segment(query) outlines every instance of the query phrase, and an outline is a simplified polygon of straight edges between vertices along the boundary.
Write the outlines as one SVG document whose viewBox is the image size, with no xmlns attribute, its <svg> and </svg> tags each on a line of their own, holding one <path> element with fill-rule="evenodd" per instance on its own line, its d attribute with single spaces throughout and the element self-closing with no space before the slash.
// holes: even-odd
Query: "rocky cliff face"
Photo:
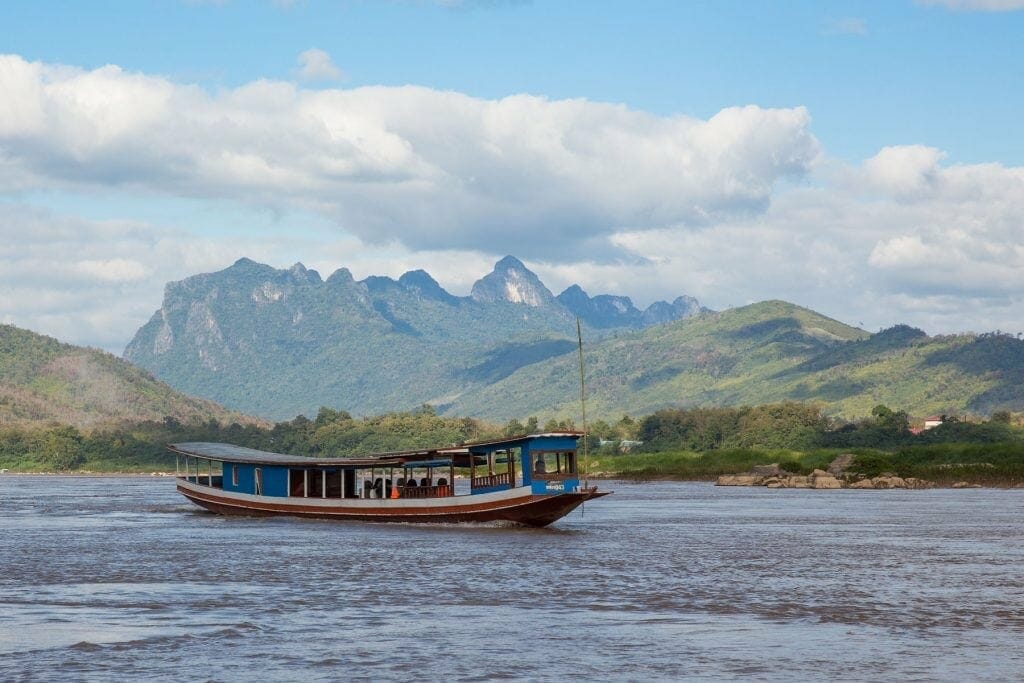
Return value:
<svg viewBox="0 0 1024 683">
<path fill-rule="evenodd" d="M 398 284 L 422 297 L 439 301 L 450 304 L 456 304 L 458 299 L 442 288 L 440 284 L 424 270 L 415 270 L 404 273 L 398 280 Z"/>
<path fill-rule="evenodd" d="M 470 296 L 474 301 L 485 303 L 506 302 L 526 305 L 534 308 L 557 305 L 554 296 L 533 272 L 526 268 L 524 264 L 513 256 L 506 256 L 496 264 L 493 271 L 479 280 L 473 285 Z"/>
<path fill-rule="evenodd" d="M 573 315 L 579 315 L 592 331 L 643 326 L 643 316 L 626 297 L 603 295 L 591 299 L 577 287 L 588 304 L 582 308 L 564 304 L 519 260 L 510 256 L 498 262 L 491 273 L 476 282 L 469 297 L 452 296 L 424 270 L 407 272 L 398 279 L 374 276 L 358 282 L 342 267 L 326 279 L 299 263 L 283 271 L 243 258 L 224 270 L 167 284 L 162 306 L 125 349 L 125 358 L 181 389 L 263 417 L 288 418 L 328 405 L 363 414 L 415 407 L 425 402 L 444 405 L 481 382 L 494 381 L 523 367 L 566 352 L 565 340 L 574 337 Z"/>
<path fill-rule="evenodd" d="M 688 296 L 679 296 L 670 304 L 663 301 L 659 301 L 652 304 L 642 314 L 641 323 L 642 327 L 661 324 L 687 318 L 709 310 L 699 304 L 696 298 Z"/>
<path fill-rule="evenodd" d="M 643 311 L 637 309 L 630 298 L 625 296 L 599 295 L 592 298 L 578 285 L 573 285 L 557 296 L 557 301 L 573 314 L 595 329 L 620 328 L 642 328 L 688 318 L 708 310 L 700 305 L 694 297 L 680 296 L 671 304 L 658 300 Z"/>
</svg>

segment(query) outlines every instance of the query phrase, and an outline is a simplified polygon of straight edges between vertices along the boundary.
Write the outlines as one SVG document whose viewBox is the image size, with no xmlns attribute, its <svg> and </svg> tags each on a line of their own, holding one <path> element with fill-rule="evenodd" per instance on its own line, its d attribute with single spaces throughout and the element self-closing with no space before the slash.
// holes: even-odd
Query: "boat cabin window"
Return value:
<svg viewBox="0 0 1024 683">
<path fill-rule="evenodd" d="M 306 471 L 301 469 L 289 469 L 289 497 L 305 497 L 306 493 Z"/>
<path fill-rule="evenodd" d="M 319 469 L 303 469 L 289 468 L 288 473 L 288 497 L 332 498 L 355 497 L 354 492 L 348 490 L 354 487 L 354 473 L 351 471 Z"/>
<path fill-rule="evenodd" d="M 231 474 L 232 487 L 237 487 L 239 482 L 239 469 L 237 465 L 232 465 Z"/>
<path fill-rule="evenodd" d="M 340 470 L 329 470 L 324 473 L 326 480 L 326 498 L 340 498 L 342 494 L 342 476 Z"/>
<path fill-rule="evenodd" d="M 569 476 L 576 475 L 576 451 L 535 451 L 530 453 L 533 478 L 541 479 L 548 478 L 562 478 Z"/>
<path fill-rule="evenodd" d="M 262 495 L 263 490 L 262 473 L 262 469 L 258 467 L 254 469 L 254 491 L 255 495 Z"/>
</svg>

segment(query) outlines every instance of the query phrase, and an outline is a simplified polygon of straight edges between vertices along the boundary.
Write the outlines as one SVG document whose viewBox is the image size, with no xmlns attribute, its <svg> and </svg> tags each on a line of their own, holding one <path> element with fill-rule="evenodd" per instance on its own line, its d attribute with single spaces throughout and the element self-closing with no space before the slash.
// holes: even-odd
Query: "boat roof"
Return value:
<svg viewBox="0 0 1024 683">
<path fill-rule="evenodd" d="M 555 431 L 535 434 L 526 434 L 500 439 L 474 442 L 444 447 L 388 452 L 346 457 L 297 456 L 266 451 L 226 443 L 206 442 L 185 442 L 168 444 L 168 449 L 178 454 L 225 462 L 276 465 L 327 466 L 428 466 L 439 466 L 453 460 L 469 460 L 470 454 L 479 454 L 520 446 L 530 441 L 548 438 L 567 438 L 578 439 L 584 433 L 576 431 Z"/>
<path fill-rule="evenodd" d="M 401 464 L 401 457 L 383 458 L 379 456 L 372 457 L 338 458 L 326 458 L 291 455 L 259 450 L 225 443 L 203 442 L 186 442 L 167 445 L 169 450 L 185 455 L 233 463 L 247 463 L 273 465 L 300 465 L 304 466 L 317 465 L 376 465 Z"/>
</svg>

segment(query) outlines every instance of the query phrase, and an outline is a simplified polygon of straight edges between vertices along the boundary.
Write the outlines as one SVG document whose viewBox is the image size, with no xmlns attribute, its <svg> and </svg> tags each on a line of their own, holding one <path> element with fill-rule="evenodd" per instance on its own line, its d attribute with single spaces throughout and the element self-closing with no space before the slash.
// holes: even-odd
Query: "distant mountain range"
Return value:
<svg viewBox="0 0 1024 683">
<path fill-rule="evenodd" d="M 85 428 L 123 421 L 161 420 L 169 416 L 184 422 L 205 422 L 212 419 L 223 424 L 253 422 L 250 418 L 224 409 L 210 401 L 186 396 L 154 378 L 148 373 L 109 353 L 62 343 L 52 338 L 8 325 L 0 325 L 0 425 L 25 425 L 54 422 Z"/>
<path fill-rule="evenodd" d="M 362 415 L 429 404 L 450 405 L 463 394 L 512 374 L 521 368 L 573 350 L 576 315 L 581 318 L 591 338 L 691 316 L 704 311 L 695 299 L 680 296 L 674 303 L 658 302 L 640 312 L 628 297 L 601 295 L 592 298 L 576 286 L 556 297 L 520 260 L 510 256 L 498 261 L 492 272 L 475 283 L 468 298 L 450 295 L 424 270 L 411 271 L 397 279 L 375 276 L 357 282 L 344 267 L 325 279 L 300 264 L 283 271 L 244 258 L 221 272 L 199 275 L 167 285 L 163 305 L 128 345 L 124 357 L 180 389 L 253 414 L 279 419 L 316 411 L 322 405 L 339 407 Z"/>
<path fill-rule="evenodd" d="M 124 356 L 175 387 L 247 413 L 280 420 L 328 406 L 369 415 L 432 403 L 442 412 L 501 420 L 531 416 L 577 416 L 578 378 L 575 355 L 575 316 L 584 322 L 590 408 L 596 416 L 640 415 L 669 406 L 754 404 L 790 399 L 820 402 L 830 413 L 850 417 L 866 415 L 879 402 L 918 413 L 1024 409 L 1024 342 L 1002 335 L 931 336 L 903 325 L 874 335 L 789 303 L 770 301 L 721 312 L 709 311 L 687 295 L 640 310 L 626 297 L 603 294 L 592 297 L 575 285 L 556 296 L 516 258 L 506 257 L 473 286 L 469 297 L 452 296 L 422 269 L 398 278 L 370 277 L 358 282 L 343 268 L 326 279 L 299 264 L 282 271 L 244 258 L 225 270 L 167 284 L 163 305 L 128 345 Z"/>
</svg>

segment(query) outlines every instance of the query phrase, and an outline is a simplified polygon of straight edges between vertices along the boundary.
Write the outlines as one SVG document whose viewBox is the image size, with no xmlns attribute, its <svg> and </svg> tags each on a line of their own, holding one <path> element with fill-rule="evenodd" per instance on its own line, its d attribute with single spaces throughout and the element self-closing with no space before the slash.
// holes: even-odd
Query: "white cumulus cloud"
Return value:
<svg viewBox="0 0 1024 683">
<path fill-rule="evenodd" d="M 344 79 L 344 74 L 341 69 L 336 66 L 327 52 L 314 48 L 300 53 L 298 57 L 299 68 L 298 75 L 300 79 L 308 81 L 337 81 Z"/>
<path fill-rule="evenodd" d="M 930 295 L 960 294 L 966 297 L 1020 300 L 1024 285 L 1024 168 L 990 164 L 940 166 L 924 159 L 925 155 L 902 178 L 927 178 L 926 182 L 908 182 L 911 189 L 927 183 L 929 194 L 917 194 L 912 201 L 886 207 L 889 229 L 879 235 L 867 262 L 889 281 L 889 287 L 911 294 Z"/>
<path fill-rule="evenodd" d="M 137 221 L 95 221 L 56 213 L 28 205 L 0 201 L 0 322 L 14 324 L 70 342 L 96 346 L 119 354 L 138 328 L 159 308 L 165 283 L 198 273 L 222 269 L 244 255 L 286 267 L 287 254 L 314 252 L 317 248 L 293 247 L 296 240 L 285 235 L 269 238 L 264 236 L 211 238 L 182 229 L 163 228 Z"/>
<path fill-rule="evenodd" d="M 939 179 L 939 164 L 945 155 L 937 149 L 919 145 L 887 146 L 873 157 L 864 162 L 863 167 L 868 181 L 881 190 L 900 197 L 913 197 L 934 190 Z"/>
<path fill-rule="evenodd" d="M 707 224 L 730 216 L 758 214 L 768 206 L 778 179 L 805 174 L 820 154 L 806 109 L 728 108 L 705 120 L 682 116 L 657 116 L 620 105 L 517 95 L 493 101 L 415 86 L 306 90 L 284 82 L 260 81 L 217 93 L 110 66 L 89 71 L 0 56 L 0 189 L 124 187 L 178 196 L 231 198 L 279 209 L 299 208 L 320 213 L 367 242 L 399 241 L 414 249 L 463 248 L 541 254 L 624 230 Z"/>
<path fill-rule="evenodd" d="M 1024 9 L 1024 0 L 918 0 L 921 4 L 934 5 L 941 5 L 953 10 L 968 11 L 987 11 L 991 12 L 1012 11 Z"/>
</svg>

